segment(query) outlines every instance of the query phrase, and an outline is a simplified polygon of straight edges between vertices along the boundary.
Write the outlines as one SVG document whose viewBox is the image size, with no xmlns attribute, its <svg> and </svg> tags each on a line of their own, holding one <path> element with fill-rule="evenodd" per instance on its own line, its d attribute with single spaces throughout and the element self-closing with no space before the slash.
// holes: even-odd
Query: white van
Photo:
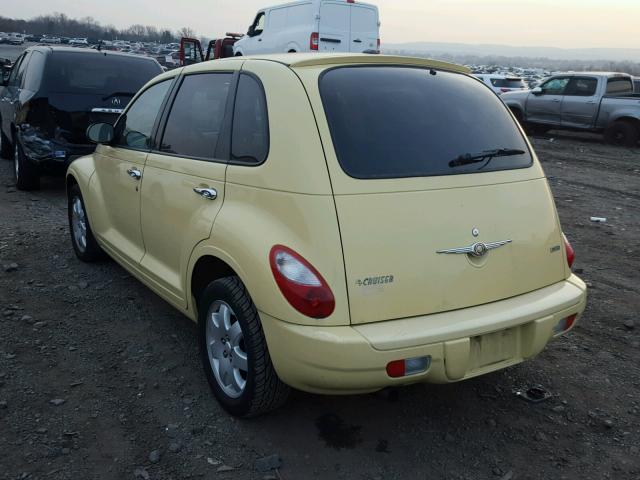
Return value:
<svg viewBox="0 0 640 480">
<path fill-rule="evenodd" d="M 263 9 L 258 12 L 246 35 L 235 43 L 233 52 L 235 56 L 266 53 L 307 52 L 315 51 L 324 52 L 378 52 L 380 47 L 379 32 L 379 14 L 376 6 L 351 0 L 304 0 Z"/>
</svg>

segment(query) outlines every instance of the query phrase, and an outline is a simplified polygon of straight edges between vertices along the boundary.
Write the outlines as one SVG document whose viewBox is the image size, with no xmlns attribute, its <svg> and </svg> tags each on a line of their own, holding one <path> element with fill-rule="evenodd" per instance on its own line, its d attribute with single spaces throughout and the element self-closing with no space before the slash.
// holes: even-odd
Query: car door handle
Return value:
<svg viewBox="0 0 640 480">
<path fill-rule="evenodd" d="M 362 43 L 362 40 L 358 39 L 353 40 L 354 43 Z"/>
<path fill-rule="evenodd" d="M 142 175 L 142 173 L 136 168 L 132 168 L 127 170 L 127 174 L 132 178 L 136 180 L 140 180 Z"/>
<path fill-rule="evenodd" d="M 217 197 L 217 192 L 215 189 L 209 188 L 202 188 L 196 187 L 192 189 L 195 193 L 206 199 L 211 200 L 215 200 Z"/>
<path fill-rule="evenodd" d="M 557 103 L 558 103 L 562 100 L 558 99 L 552 99 L 552 102 Z"/>
</svg>

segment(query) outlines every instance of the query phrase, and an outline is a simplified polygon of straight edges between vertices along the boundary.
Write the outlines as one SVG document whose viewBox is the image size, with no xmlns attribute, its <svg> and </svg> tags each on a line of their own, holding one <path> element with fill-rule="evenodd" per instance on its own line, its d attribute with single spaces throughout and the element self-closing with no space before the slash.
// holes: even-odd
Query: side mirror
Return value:
<svg viewBox="0 0 640 480">
<path fill-rule="evenodd" d="M 114 138 L 115 134 L 113 125 L 106 123 L 94 123 L 88 127 L 86 135 L 89 140 L 94 143 L 107 144 L 111 142 Z"/>
<path fill-rule="evenodd" d="M 542 95 L 544 93 L 541 87 L 536 87 L 531 90 L 531 92 L 535 95 Z"/>
</svg>

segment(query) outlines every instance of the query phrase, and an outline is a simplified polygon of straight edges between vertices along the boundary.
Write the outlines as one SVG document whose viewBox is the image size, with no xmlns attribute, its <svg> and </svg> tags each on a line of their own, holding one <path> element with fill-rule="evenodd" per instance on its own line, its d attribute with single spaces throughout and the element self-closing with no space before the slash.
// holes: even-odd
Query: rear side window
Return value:
<svg viewBox="0 0 640 480">
<path fill-rule="evenodd" d="M 349 176 L 364 179 L 433 176 L 530 167 L 532 159 L 522 134 L 499 98 L 475 80 L 464 75 L 449 72 L 407 67 L 343 67 L 327 71 L 320 79 L 320 90 L 336 154 L 343 169 Z M 466 155 L 474 156 L 495 148 L 517 150 L 523 153 L 497 157 L 468 165 L 450 166 L 450 163 Z"/>
<path fill-rule="evenodd" d="M 598 83 L 596 78 L 592 78 L 574 77 L 569 82 L 564 95 L 573 96 L 591 96 L 595 95 Z"/>
<path fill-rule="evenodd" d="M 233 74 L 227 73 L 211 73 L 209 74 L 199 74 L 186 76 L 174 101 L 166 125 L 160 148 L 161 151 L 182 156 L 209 159 L 215 158 L 215 151 L 219 140 L 224 118 L 226 103 Z"/>
<path fill-rule="evenodd" d="M 27 71 L 25 77 L 25 89 L 32 91 L 38 90 L 43 73 L 45 64 L 45 56 L 41 51 L 34 50 L 31 55 Z"/>
<path fill-rule="evenodd" d="M 626 77 L 617 77 L 608 79 L 607 83 L 607 87 L 606 94 L 611 95 L 619 95 L 632 94 L 634 91 L 633 83 L 631 79 Z"/>
<path fill-rule="evenodd" d="M 269 149 L 269 133 L 267 109 L 265 95 L 261 83 L 252 76 L 241 74 L 239 81 L 234 109 L 232 140 L 232 159 L 239 162 L 251 164 L 260 164 L 266 160 Z"/>
</svg>

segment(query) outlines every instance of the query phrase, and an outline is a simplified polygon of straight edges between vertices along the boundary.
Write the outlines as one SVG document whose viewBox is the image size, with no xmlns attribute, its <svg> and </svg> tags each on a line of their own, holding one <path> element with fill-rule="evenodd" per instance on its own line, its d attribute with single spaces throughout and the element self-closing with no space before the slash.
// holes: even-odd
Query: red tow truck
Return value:
<svg viewBox="0 0 640 480">
<path fill-rule="evenodd" d="M 201 43 L 198 39 L 183 37 L 180 43 L 180 52 L 179 57 L 181 66 L 191 65 L 195 63 L 229 57 L 233 57 L 233 44 L 244 35 L 236 33 L 226 33 L 225 38 L 215 39 L 210 41 L 207 47 L 206 54 L 203 54 Z"/>
</svg>

